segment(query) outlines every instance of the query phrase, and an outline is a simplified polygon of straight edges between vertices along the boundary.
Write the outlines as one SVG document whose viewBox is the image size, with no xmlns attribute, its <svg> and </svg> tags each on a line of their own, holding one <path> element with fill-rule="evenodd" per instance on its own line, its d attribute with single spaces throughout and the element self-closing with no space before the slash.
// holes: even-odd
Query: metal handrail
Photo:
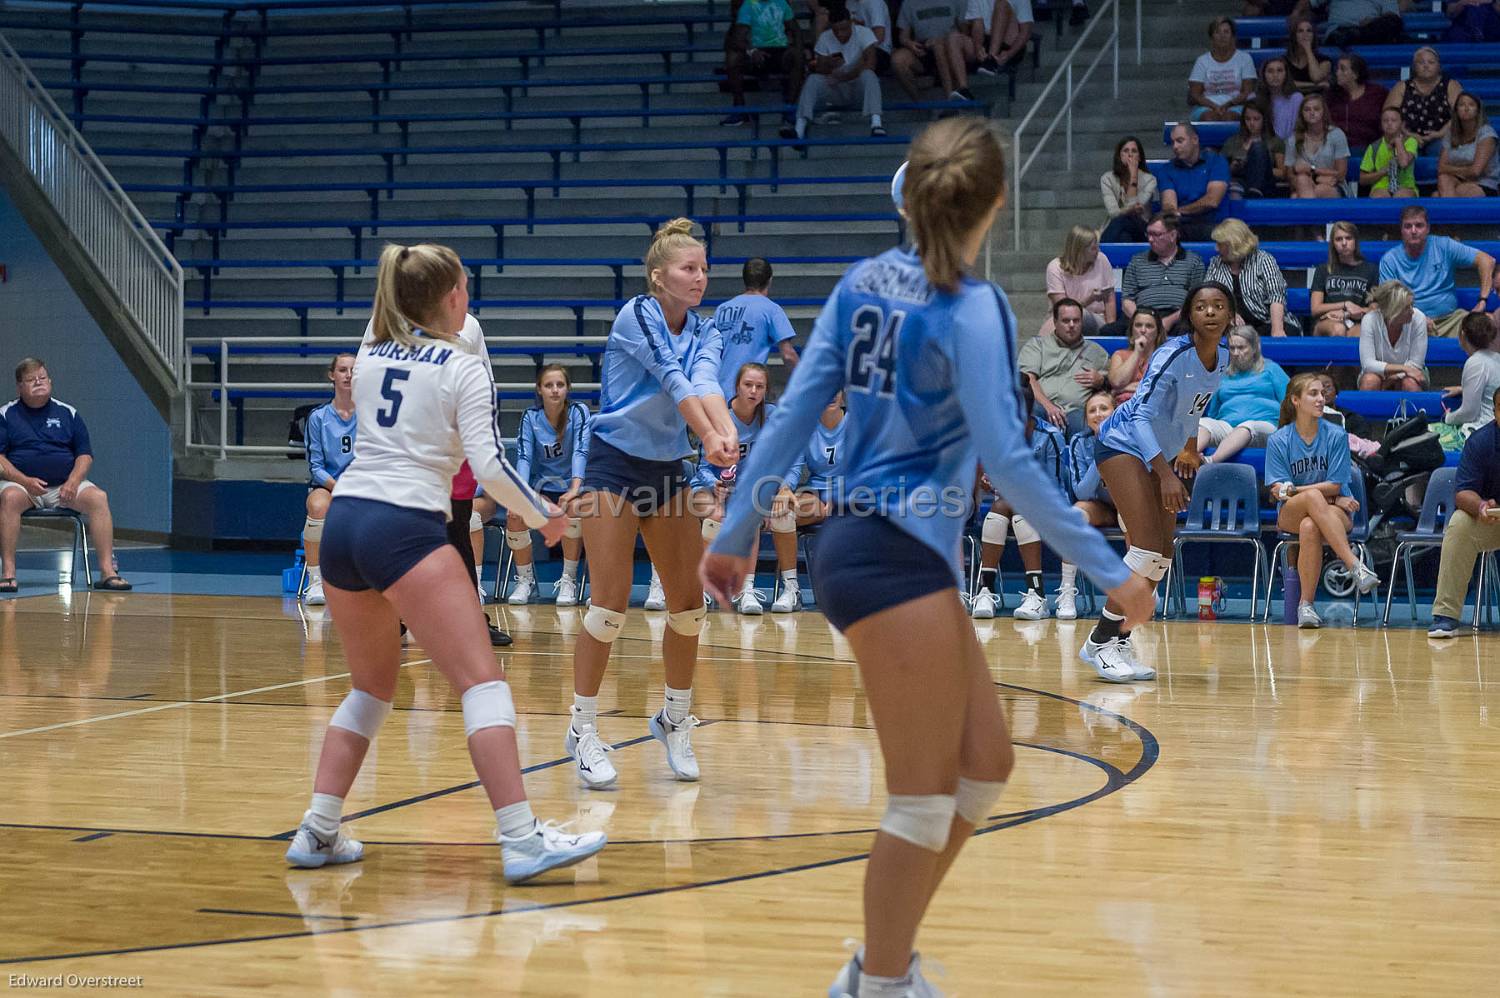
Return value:
<svg viewBox="0 0 1500 998">
<path fill-rule="evenodd" d="M 181 266 L 8 41 L 0 33 L 0 133 L 98 273 L 110 287 L 180 389 L 183 377 L 183 280 Z"/>
</svg>

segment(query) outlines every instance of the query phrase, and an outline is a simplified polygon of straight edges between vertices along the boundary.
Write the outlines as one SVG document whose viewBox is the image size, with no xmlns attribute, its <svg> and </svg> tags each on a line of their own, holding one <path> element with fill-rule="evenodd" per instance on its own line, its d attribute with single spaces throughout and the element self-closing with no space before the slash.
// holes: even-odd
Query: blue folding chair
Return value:
<svg viewBox="0 0 1500 998">
<path fill-rule="evenodd" d="M 1352 517 L 1352 528 L 1347 538 L 1357 558 L 1373 570 L 1372 560 L 1367 547 L 1370 536 L 1370 527 L 1367 494 L 1363 474 L 1356 468 L 1351 474 L 1350 489 L 1353 497 L 1359 504 L 1359 508 Z M 1278 531 L 1276 544 L 1271 561 L 1272 566 L 1280 566 L 1284 571 L 1287 567 L 1286 555 L 1288 546 L 1298 541 L 1297 536 Z M 1269 621 L 1272 593 L 1278 572 L 1268 571 L 1262 621 Z M 1357 626 L 1362 595 L 1355 591 L 1353 620 Z M 1379 610 L 1378 586 L 1369 593 L 1373 608 Z"/>
<path fill-rule="evenodd" d="M 73 531 L 68 582 L 70 586 L 76 573 L 78 556 L 81 548 L 83 558 L 85 583 L 88 588 L 92 589 L 93 581 L 88 548 L 87 518 L 82 512 L 66 508 L 59 507 L 48 509 L 32 509 L 24 510 L 21 515 L 22 520 L 30 519 L 53 520 L 68 520 L 72 523 Z"/>
<path fill-rule="evenodd" d="M 1397 541 L 1382 621 L 1384 627 L 1388 622 L 1397 579 L 1398 566 L 1403 569 L 1409 601 L 1411 619 L 1415 623 L 1417 610 L 1412 559 L 1414 554 L 1441 547 L 1444 529 L 1455 505 L 1457 468 L 1445 467 L 1434 471 L 1429 478 L 1421 510 L 1415 530 L 1397 533 Z M 1482 601 L 1476 601 L 1475 617 L 1477 622 Z M 1481 580 L 1483 577 L 1483 562 L 1481 562 Z"/>
<path fill-rule="evenodd" d="M 1194 482 L 1187 512 L 1187 525 L 1178 530 L 1173 542 L 1171 575 L 1176 579 L 1175 603 L 1178 614 L 1186 615 L 1187 609 L 1184 589 L 1181 551 L 1186 544 L 1224 543 L 1250 546 L 1253 552 L 1251 620 L 1255 619 L 1261 573 L 1270 574 L 1260 538 L 1259 488 L 1254 470 L 1248 464 L 1206 463 L 1200 468 Z M 1167 593 L 1173 592 L 1169 581 Z"/>
</svg>

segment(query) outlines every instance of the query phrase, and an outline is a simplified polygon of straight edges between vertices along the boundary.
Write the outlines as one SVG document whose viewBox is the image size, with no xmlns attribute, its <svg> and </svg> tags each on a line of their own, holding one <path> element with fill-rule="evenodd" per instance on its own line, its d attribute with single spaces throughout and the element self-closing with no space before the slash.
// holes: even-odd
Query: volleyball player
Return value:
<svg viewBox="0 0 1500 998">
<path fill-rule="evenodd" d="M 494 386 L 488 364 L 456 347 L 468 305 L 467 277 L 457 255 L 444 246 L 389 246 L 380 255 L 371 337 L 360 348 L 354 369 L 353 398 L 364 419 L 357 457 L 339 480 L 326 517 L 322 560 L 328 606 L 345 648 L 354 687 L 331 718 L 319 759 L 311 804 L 285 856 L 294 867 L 317 867 L 361 860 L 364 846 L 341 831 L 341 808 L 371 743 L 390 711 L 399 670 L 401 618 L 459 696 L 470 755 L 496 816 L 505 877 L 513 883 L 583 860 L 605 846 L 603 833 L 569 836 L 536 820 L 526 799 L 515 732 L 515 710 L 509 685 L 486 643 L 479 615 L 451 612 L 472 596 L 470 577 L 446 536 L 451 480 L 466 457 L 490 493 L 555 544 L 566 527 L 562 511 L 534 494 L 506 462 L 497 431 Z"/>
<path fill-rule="evenodd" d="M 332 358 L 326 375 L 334 390 L 333 400 L 313 410 L 308 416 L 304 433 L 311 485 L 306 499 L 306 518 L 303 535 L 309 584 L 302 600 L 308 606 L 324 606 L 325 600 L 319 556 L 324 520 L 335 483 L 353 459 L 356 419 L 352 394 L 352 382 L 355 354 L 339 353 Z"/>
<path fill-rule="evenodd" d="M 791 506 L 797 527 L 811 526 L 822 522 L 831 514 L 836 497 L 842 495 L 843 463 L 846 453 L 846 440 L 849 426 L 843 392 L 838 392 L 823 410 L 803 457 L 784 480 L 787 488 L 793 491 Z M 804 471 L 808 477 L 805 484 L 800 484 Z M 782 493 L 778 493 L 777 502 L 781 501 Z M 773 517 L 779 512 L 773 509 Z"/>
<path fill-rule="evenodd" d="M 570 401 L 571 380 L 564 365 L 547 363 L 536 376 L 537 404 L 524 412 L 517 436 L 517 473 L 546 498 L 568 512 L 581 487 L 588 450 L 590 414 L 585 404 Z M 513 511 L 506 520 L 505 539 L 514 556 L 517 580 L 507 600 L 512 605 L 525 605 L 537 591 L 530 530 Z M 579 518 L 570 515 L 562 543 L 564 567 L 555 592 L 556 606 L 573 607 L 578 603 L 578 569 L 582 553 L 582 527 Z M 493 501 L 483 495 L 475 500 L 482 523 L 496 512 Z"/>
<path fill-rule="evenodd" d="M 705 246 L 691 235 L 692 221 L 680 217 L 660 226 L 644 258 L 649 294 L 633 297 L 617 315 L 607 341 L 601 368 L 601 407 L 595 418 L 578 509 L 591 562 L 591 599 L 574 652 L 574 702 L 564 743 L 584 787 L 599 788 L 613 784 L 618 776 L 597 729 L 597 700 L 612 646 L 625 621 L 632 580 L 636 532 L 644 538 L 651 561 L 660 571 L 668 613 L 663 645 L 666 704 L 649 720 L 649 732 L 665 745 L 669 766 L 678 780 L 696 781 L 700 770 L 689 736 L 699 721 L 690 713 L 698 640 L 707 612 L 695 569 L 702 552 L 702 528 L 691 510 L 682 459 L 689 453 L 688 428 L 702 440 L 704 459 L 723 468 L 738 462 L 738 436 L 719 386 L 720 336 L 715 326 L 692 311 L 702 300 L 708 271 Z"/>
<path fill-rule="evenodd" d="M 785 395 L 741 473 L 725 524 L 701 567 L 705 584 L 722 597 L 742 581 L 756 529 L 830 398 L 845 388 L 849 406 L 845 500 L 820 530 L 817 551 L 838 551 L 838 557 L 814 557 L 812 568 L 820 604 L 854 649 L 884 758 L 889 802 L 870 856 L 865 883 L 866 944 L 840 973 L 829 994 L 868 997 L 930 993 L 912 949 L 919 922 L 938 884 L 975 826 L 991 815 L 1013 763 L 1013 752 L 990 672 L 958 594 L 958 550 L 979 458 L 1002 494 L 1124 605 L 1131 620 L 1150 615 L 1150 586 L 1127 569 L 1041 472 L 1023 436 L 1013 313 L 1000 289 L 966 276 L 1003 201 L 1005 173 L 1000 144 L 981 119 L 962 117 L 936 123 L 914 141 L 905 175 L 904 203 L 918 249 L 897 248 L 851 267 L 827 302 Z"/>
<path fill-rule="evenodd" d="M 1096 440 L 1096 468 L 1131 535 L 1125 562 L 1156 585 L 1171 567 L 1170 551 L 1178 514 L 1187 508 L 1190 494 L 1183 480 L 1192 478 L 1203 461 L 1197 450 L 1197 426 L 1224 374 L 1228 355 L 1221 342 L 1234 313 L 1231 290 L 1215 282 L 1205 282 L 1190 290 L 1181 313 L 1191 332 L 1171 338 L 1154 351 L 1138 390 L 1103 423 Z M 1078 655 L 1106 681 L 1118 683 L 1154 679 L 1157 672 L 1135 656 L 1120 607 L 1111 600 Z"/>
<path fill-rule="evenodd" d="M 1118 514 L 1097 472 L 1095 457 L 1095 444 L 1100 427 L 1116 409 L 1113 393 L 1107 389 L 1100 389 L 1089 395 L 1084 404 L 1085 421 L 1088 432 L 1077 435 L 1069 443 L 1069 473 L 1075 508 L 1082 511 L 1090 524 L 1100 528 L 1113 527 L 1120 523 Z M 1077 618 L 1077 566 L 1065 560 L 1061 566 L 1061 580 L 1055 596 L 1055 614 L 1058 620 L 1071 621 Z"/>
</svg>

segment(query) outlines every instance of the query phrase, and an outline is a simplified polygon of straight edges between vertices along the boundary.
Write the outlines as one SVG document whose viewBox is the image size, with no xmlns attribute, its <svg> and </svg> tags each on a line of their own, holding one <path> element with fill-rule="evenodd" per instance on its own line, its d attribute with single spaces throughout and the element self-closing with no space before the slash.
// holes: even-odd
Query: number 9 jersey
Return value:
<svg viewBox="0 0 1500 998">
<path fill-rule="evenodd" d="M 416 333 L 417 345 L 409 349 L 396 342 L 363 343 L 357 353 L 353 379 L 353 395 L 359 418 L 359 437 L 354 460 L 336 483 L 334 494 L 375 500 L 407 508 L 451 514 L 451 480 L 465 459 L 488 494 L 532 527 L 542 527 L 548 519 L 542 501 L 506 461 L 496 422 L 495 389 L 487 361 L 463 351 L 461 344 Z"/>
</svg>

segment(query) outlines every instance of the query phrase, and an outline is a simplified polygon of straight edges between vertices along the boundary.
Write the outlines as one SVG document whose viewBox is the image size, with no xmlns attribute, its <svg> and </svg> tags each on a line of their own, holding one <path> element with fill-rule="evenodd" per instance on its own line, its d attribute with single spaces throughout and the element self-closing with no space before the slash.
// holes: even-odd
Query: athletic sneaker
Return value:
<svg viewBox="0 0 1500 998">
<path fill-rule="evenodd" d="M 1429 638 L 1448 639 L 1456 637 L 1456 631 L 1459 625 L 1459 621 L 1450 617 L 1439 615 L 1435 615 L 1428 633 Z"/>
<path fill-rule="evenodd" d="M 1079 591 L 1074 587 L 1061 587 L 1055 595 L 1055 615 L 1058 620 L 1073 620 L 1077 619 L 1076 598 Z"/>
<path fill-rule="evenodd" d="M 1155 680 L 1157 674 L 1154 668 L 1141 662 L 1135 654 L 1133 645 L 1128 637 L 1122 637 L 1116 640 L 1116 651 L 1130 664 L 1133 674 L 1132 678 L 1137 681 Z"/>
<path fill-rule="evenodd" d="M 489 636 L 492 647 L 507 647 L 513 644 L 513 639 L 506 631 L 491 623 L 487 623 Z"/>
<path fill-rule="evenodd" d="M 555 593 L 555 605 L 562 607 L 576 606 L 578 602 L 578 585 L 576 579 L 566 576 L 562 576 L 556 586 Z"/>
<path fill-rule="evenodd" d="M 1133 681 L 1136 677 L 1134 665 L 1129 657 L 1119 649 L 1119 639 L 1112 639 L 1102 644 L 1095 643 L 1090 637 L 1083 645 L 1078 653 L 1081 660 L 1094 668 L 1101 679 L 1111 683 L 1124 683 Z"/>
<path fill-rule="evenodd" d="M 857 954 L 850 959 L 830 986 L 828 992 L 829 998 L 859 998 L 861 991 L 861 978 L 865 975 Z M 908 967 L 906 988 L 903 992 L 903 998 L 942 998 L 941 994 L 922 974 L 920 964 L 920 956 L 914 952 Z"/>
<path fill-rule="evenodd" d="M 764 607 L 757 592 L 751 587 L 746 587 L 735 601 L 736 610 L 742 615 L 755 616 L 763 614 Z"/>
<path fill-rule="evenodd" d="M 1361 562 L 1356 566 L 1355 581 L 1358 590 L 1361 595 L 1369 593 L 1379 585 L 1379 576 L 1371 569 Z"/>
<path fill-rule="evenodd" d="M 305 813 L 304 818 L 285 855 L 288 863 L 294 867 L 307 868 L 317 868 L 327 865 L 337 865 L 359 861 L 363 855 L 363 844 L 339 831 L 330 836 L 317 832 L 310 823 L 311 811 Z"/>
<path fill-rule="evenodd" d="M 1320 628 L 1322 622 L 1313 605 L 1309 603 L 1299 603 L 1297 613 L 1297 626 L 1302 629 L 1315 629 Z"/>
<path fill-rule="evenodd" d="M 800 611 L 802 607 L 799 587 L 784 585 L 781 593 L 770 607 L 771 613 L 791 613 Z"/>
<path fill-rule="evenodd" d="M 1021 604 L 1013 614 L 1016 619 L 1036 621 L 1049 616 L 1046 598 L 1035 590 L 1028 590 L 1023 597 Z"/>
<path fill-rule="evenodd" d="M 665 610 L 665 595 L 659 579 L 653 575 L 650 582 L 647 595 L 643 607 L 649 611 Z"/>
<path fill-rule="evenodd" d="M 998 76 L 1001 67 L 997 57 L 990 55 L 984 58 L 978 65 L 976 71 L 979 75 L 990 76 Z"/>
<path fill-rule="evenodd" d="M 303 596 L 303 603 L 308 606 L 321 606 L 326 604 L 324 587 L 320 578 L 310 583 Z"/>
<path fill-rule="evenodd" d="M 488 595 L 481 582 L 476 585 L 478 599 L 481 604 L 488 602 Z"/>
<path fill-rule="evenodd" d="M 565 752 L 574 759 L 576 772 L 583 786 L 590 789 L 598 789 L 612 785 L 617 780 L 617 771 L 606 755 L 613 747 L 603 742 L 594 726 L 589 726 L 581 733 L 576 731 L 570 722 L 565 739 Z"/>
<path fill-rule="evenodd" d="M 973 619 L 993 619 L 996 611 L 997 601 L 993 593 L 986 587 L 982 587 L 972 601 L 970 614 Z"/>
<path fill-rule="evenodd" d="M 650 718 L 648 726 L 651 735 L 665 745 L 669 765 L 679 781 L 691 782 L 699 780 L 699 767 L 690 740 L 691 730 L 701 723 L 695 716 L 689 715 L 681 724 L 673 725 L 663 708 Z"/>
<path fill-rule="evenodd" d="M 727 127 L 738 127 L 748 125 L 750 120 L 748 115 L 737 113 L 731 113 L 720 120 L 719 125 Z"/>
<path fill-rule="evenodd" d="M 528 604 L 536 591 L 535 579 L 518 578 L 506 601 L 511 605 L 518 606 Z"/>
<path fill-rule="evenodd" d="M 505 879 L 508 883 L 519 884 L 549 870 L 571 866 L 586 859 L 602 850 L 608 841 L 604 833 L 596 831 L 577 835 L 564 834 L 556 823 L 536 821 L 532 832 L 512 838 L 497 833 L 497 840 L 501 846 Z"/>
</svg>

